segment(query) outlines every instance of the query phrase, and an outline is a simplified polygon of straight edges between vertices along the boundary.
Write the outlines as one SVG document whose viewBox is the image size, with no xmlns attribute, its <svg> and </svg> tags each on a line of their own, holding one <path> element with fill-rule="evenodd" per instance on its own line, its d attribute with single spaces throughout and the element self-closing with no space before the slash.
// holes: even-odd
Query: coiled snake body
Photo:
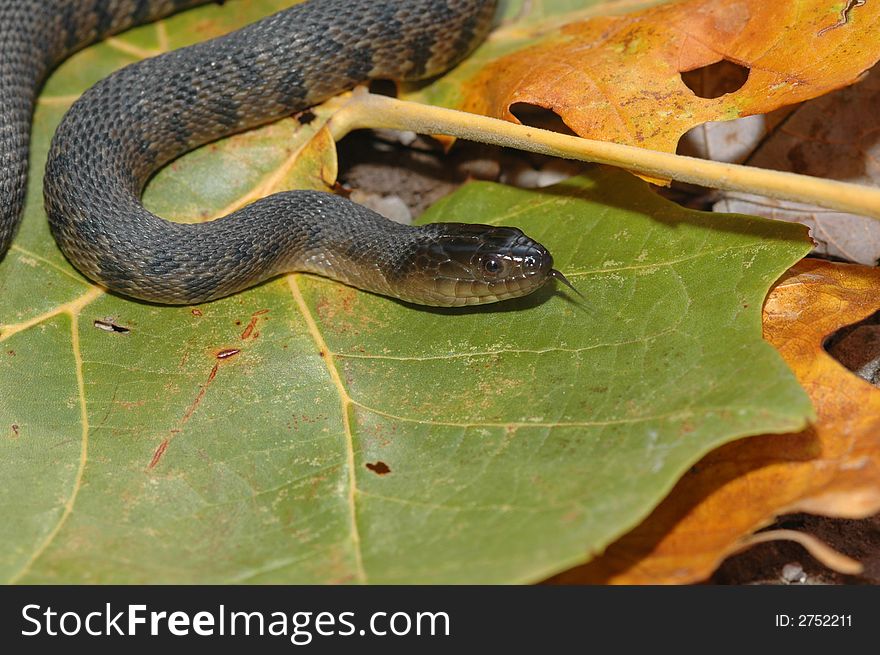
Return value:
<svg viewBox="0 0 880 655">
<path fill-rule="evenodd" d="M 469 53 L 490 29 L 496 0 L 308 0 L 226 36 L 132 64 L 89 89 L 68 111 L 52 140 L 44 180 L 44 201 L 53 235 L 68 259 L 85 275 L 112 290 L 133 297 L 168 304 L 198 303 L 225 296 L 287 271 L 313 272 L 378 293 L 429 305 L 459 305 L 491 302 L 530 293 L 555 273 L 548 251 L 515 229 L 451 223 L 416 227 L 397 225 L 367 209 L 332 194 L 304 191 L 277 193 L 215 221 L 193 225 L 167 221 L 146 210 L 139 199 L 149 177 L 164 164 L 206 142 L 298 112 L 368 79 L 420 79 L 443 72 Z M 111 34 L 207 0 L 0 0 L 0 256 L 7 251 L 21 214 L 27 170 L 28 133 L 37 90 L 50 69 L 71 52 Z"/>
</svg>

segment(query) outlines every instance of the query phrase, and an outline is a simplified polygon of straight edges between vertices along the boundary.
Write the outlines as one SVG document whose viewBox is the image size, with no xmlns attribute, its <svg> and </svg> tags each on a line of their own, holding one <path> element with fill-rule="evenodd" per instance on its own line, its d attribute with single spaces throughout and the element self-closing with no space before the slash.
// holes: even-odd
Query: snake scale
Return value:
<svg viewBox="0 0 880 655">
<path fill-rule="evenodd" d="M 66 113 L 52 140 L 44 180 L 44 202 L 52 233 L 65 255 L 84 275 L 111 290 L 135 298 L 166 304 L 200 303 L 226 296 L 288 271 L 316 273 L 373 292 L 420 304 L 452 306 L 492 302 L 530 293 L 558 274 L 546 249 L 516 229 L 460 223 L 400 226 L 342 197 L 322 192 L 294 191 L 273 194 L 220 219 L 200 224 L 173 223 L 144 208 L 140 197 L 150 177 L 165 164 L 202 144 L 302 111 L 342 91 L 372 79 L 417 80 L 436 75 L 455 65 L 485 37 L 493 20 L 497 0 L 308 0 L 222 37 L 137 62 L 110 75 L 83 94 Z M 30 123 L 38 90 L 52 68 L 74 51 L 122 30 L 201 4 L 208 0 L 0 0 L 0 257 L 8 250 L 22 212 L 27 172 Z"/>
</svg>

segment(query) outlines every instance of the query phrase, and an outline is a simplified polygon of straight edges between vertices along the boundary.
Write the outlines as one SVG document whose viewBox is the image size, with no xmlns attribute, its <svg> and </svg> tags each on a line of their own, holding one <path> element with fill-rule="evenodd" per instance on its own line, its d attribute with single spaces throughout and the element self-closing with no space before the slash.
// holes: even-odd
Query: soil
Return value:
<svg viewBox="0 0 880 655">
<path fill-rule="evenodd" d="M 836 550 L 861 562 L 864 567 L 863 574 L 856 576 L 843 575 L 827 568 L 817 561 L 798 544 L 786 541 L 778 541 L 761 544 L 727 559 L 711 577 L 710 582 L 716 584 L 880 584 L 880 515 L 863 520 L 834 519 L 806 514 L 783 516 L 770 529 L 786 528 L 813 535 Z"/>
<path fill-rule="evenodd" d="M 342 190 L 354 199 L 399 222 L 410 222 L 432 204 L 470 179 L 492 180 L 525 187 L 546 186 L 576 173 L 587 165 L 479 144 L 459 142 L 447 153 L 438 141 L 408 133 L 366 130 L 353 133 L 338 144 Z M 796 543 L 779 541 L 759 545 L 726 560 L 707 582 L 715 584 L 880 584 L 880 515 L 864 520 L 846 520 L 800 514 L 781 517 L 767 529 L 785 528 L 810 533 L 840 552 L 861 561 L 866 568 L 860 576 L 842 575 L 824 567 Z M 828 339 L 828 350 L 850 369 L 877 385 L 880 377 L 880 315 L 844 330 Z M 703 189 L 675 187 L 661 192 L 668 198 L 691 208 L 710 209 L 714 194 Z"/>
</svg>

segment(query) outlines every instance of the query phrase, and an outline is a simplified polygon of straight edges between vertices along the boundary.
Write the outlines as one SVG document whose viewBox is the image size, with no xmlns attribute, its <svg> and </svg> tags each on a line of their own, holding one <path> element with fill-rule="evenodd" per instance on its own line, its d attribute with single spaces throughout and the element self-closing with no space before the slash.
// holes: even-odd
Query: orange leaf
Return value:
<svg viewBox="0 0 880 655">
<path fill-rule="evenodd" d="M 475 76 L 467 87 L 462 109 L 518 122 L 510 108 L 520 102 L 551 109 L 578 135 L 673 152 L 682 133 L 707 121 L 725 120 L 761 113 L 818 96 L 851 83 L 880 58 L 880 2 L 858 3 L 841 13 L 841 4 L 820 0 L 769 2 L 765 0 L 697 0 L 669 4 L 622 16 L 600 17 L 567 25 L 538 44 L 497 59 Z M 684 83 L 680 74 L 726 60 L 751 69 L 746 82 L 739 90 L 712 99 L 697 97 Z"/>
<path fill-rule="evenodd" d="M 736 551 L 742 539 L 782 514 L 801 511 L 838 517 L 863 518 L 880 510 L 880 391 L 848 371 L 822 349 L 825 338 L 839 328 L 858 321 L 880 309 L 880 269 L 805 260 L 796 265 L 768 297 L 764 310 L 764 337 L 777 348 L 794 371 L 815 404 L 818 420 L 811 428 L 796 434 L 758 436 L 731 443 L 709 454 L 683 477 L 666 500 L 639 526 L 609 547 L 603 556 L 553 579 L 557 582 L 622 583 L 630 584 L 695 582 L 708 576 L 726 556 Z"/>
</svg>

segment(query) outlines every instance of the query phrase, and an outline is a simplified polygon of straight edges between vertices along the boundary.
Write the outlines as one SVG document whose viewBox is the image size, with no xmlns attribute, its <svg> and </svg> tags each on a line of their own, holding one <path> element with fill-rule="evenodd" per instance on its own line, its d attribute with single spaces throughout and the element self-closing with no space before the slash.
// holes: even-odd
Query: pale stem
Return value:
<svg viewBox="0 0 880 655">
<path fill-rule="evenodd" d="M 779 199 L 812 204 L 834 210 L 880 219 L 880 189 L 809 176 L 733 164 L 716 162 L 630 146 L 576 137 L 475 114 L 400 100 L 370 93 L 363 89 L 357 89 L 343 108 L 333 116 L 328 126 L 335 140 L 339 140 L 352 130 L 367 128 L 406 130 L 429 135 L 444 135 L 569 159 L 613 165 L 653 178 L 671 179 L 717 189 L 750 193 Z"/>
</svg>

